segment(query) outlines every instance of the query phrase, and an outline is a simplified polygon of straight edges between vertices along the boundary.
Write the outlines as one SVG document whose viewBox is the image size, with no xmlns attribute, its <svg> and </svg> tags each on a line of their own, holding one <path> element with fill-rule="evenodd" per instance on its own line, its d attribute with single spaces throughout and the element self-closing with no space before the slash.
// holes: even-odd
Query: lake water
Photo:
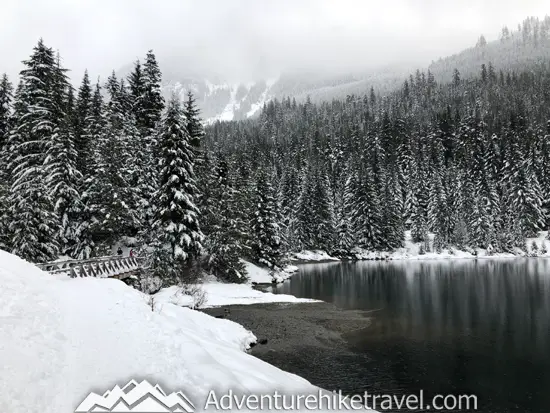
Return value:
<svg viewBox="0 0 550 413">
<path fill-rule="evenodd" d="M 475 394 L 478 398 L 478 411 L 491 413 L 516 412 L 550 412 L 550 259 L 526 259 L 376 262 L 306 264 L 289 280 L 276 288 L 274 292 L 324 300 L 342 308 L 372 310 L 373 322 L 369 328 L 349 335 L 348 339 L 358 357 L 348 357 L 335 365 L 329 374 L 334 374 L 340 388 L 355 392 L 406 394 L 424 390 L 427 398 L 437 394 Z"/>
</svg>

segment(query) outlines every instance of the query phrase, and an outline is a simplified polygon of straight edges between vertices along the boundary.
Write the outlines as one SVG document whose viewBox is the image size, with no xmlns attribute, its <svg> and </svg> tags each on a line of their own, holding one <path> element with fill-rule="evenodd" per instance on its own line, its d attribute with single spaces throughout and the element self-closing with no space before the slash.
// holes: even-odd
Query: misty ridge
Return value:
<svg viewBox="0 0 550 413">
<path fill-rule="evenodd" d="M 369 93 L 371 88 L 383 96 L 401 86 L 405 78 L 419 70 L 424 72 L 429 71 L 437 82 L 450 82 L 455 68 L 464 76 L 469 77 L 477 73 L 482 64 L 491 64 L 496 67 L 512 70 L 535 66 L 545 62 L 550 52 L 546 40 L 547 36 L 548 18 L 540 19 L 533 17 L 513 28 L 503 27 L 501 31 L 490 36 L 495 40 L 489 41 L 481 34 L 469 48 L 442 58 L 423 58 L 432 62 L 425 67 L 415 63 L 371 64 L 360 63 L 362 53 L 358 53 L 358 62 L 346 62 L 347 68 L 338 67 L 333 64 L 305 65 L 300 69 L 278 69 L 266 70 L 265 65 L 251 63 L 251 67 L 258 67 L 248 79 L 246 70 L 239 77 L 229 76 L 205 68 L 192 70 L 194 59 L 167 58 L 163 66 L 163 89 L 167 99 L 174 88 L 183 96 L 188 90 L 192 90 L 201 108 L 203 117 L 207 122 L 245 119 L 258 114 L 262 106 L 270 100 L 291 97 L 302 103 L 309 97 L 313 103 L 345 98 L 349 95 L 358 95 Z M 117 72 L 119 76 L 125 76 L 131 71 L 132 63 Z M 536 33 L 532 41 L 525 41 L 531 30 Z"/>
</svg>

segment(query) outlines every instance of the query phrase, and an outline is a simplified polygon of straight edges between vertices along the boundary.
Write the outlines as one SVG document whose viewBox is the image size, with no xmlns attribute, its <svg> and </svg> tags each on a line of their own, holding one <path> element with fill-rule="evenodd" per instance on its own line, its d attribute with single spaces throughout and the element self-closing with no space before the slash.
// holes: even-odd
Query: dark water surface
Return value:
<svg viewBox="0 0 550 413">
<path fill-rule="evenodd" d="M 437 394 L 474 394 L 478 396 L 478 411 L 494 413 L 513 412 L 550 412 L 550 260 L 539 258 L 526 259 L 378 262 L 311 264 L 301 266 L 300 271 L 285 283 L 277 287 L 274 292 L 324 300 L 346 309 L 374 310 L 371 327 L 348 334 L 347 339 L 358 356 L 345 358 L 326 373 L 337 377 L 339 388 L 360 392 L 400 394 L 416 393 L 423 388 L 427 398 Z"/>
</svg>

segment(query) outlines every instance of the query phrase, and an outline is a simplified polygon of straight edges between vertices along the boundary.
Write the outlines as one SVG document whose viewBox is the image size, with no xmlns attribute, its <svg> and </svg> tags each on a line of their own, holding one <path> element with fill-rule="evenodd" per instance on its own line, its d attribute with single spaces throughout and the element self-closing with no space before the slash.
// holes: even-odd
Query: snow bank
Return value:
<svg viewBox="0 0 550 413">
<path fill-rule="evenodd" d="M 484 250 L 477 250 L 477 255 L 470 252 L 453 249 L 444 249 L 440 252 L 428 252 L 421 254 L 405 247 L 392 252 L 386 252 L 370 251 L 357 248 L 352 251 L 352 258 L 359 260 L 430 260 L 443 259 L 486 258 L 514 258 L 518 255 L 507 253 L 497 253 L 490 255 Z"/>
<path fill-rule="evenodd" d="M 481 259 L 512 258 L 525 256 L 536 257 L 550 257 L 550 240 L 548 240 L 548 231 L 543 231 L 539 232 L 537 237 L 531 238 L 527 238 L 523 248 L 517 248 L 511 253 L 492 253 L 485 249 L 470 249 L 466 251 L 453 247 L 443 249 L 439 252 L 435 252 L 434 243 L 434 234 L 429 234 L 428 249 L 424 243 L 418 242 L 413 242 L 410 231 L 405 231 L 404 246 L 394 251 L 376 251 L 366 250 L 358 247 L 351 250 L 349 257 L 343 258 L 358 260 L 424 260 L 447 259 Z M 331 256 L 324 251 L 301 251 L 303 252 L 291 254 L 293 260 L 304 262 L 337 261 L 340 260 Z"/>
<path fill-rule="evenodd" d="M 298 266 L 288 265 L 284 270 L 273 274 L 268 269 L 243 260 L 247 273 L 249 279 L 247 283 L 240 284 L 226 283 L 221 282 L 212 275 L 205 276 L 201 284 L 190 286 L 193 287 L 198 287 L 205 293 L 206 301 L 200 308 L 207 308 L 234 305 L 243 305 L 269 303 L 285 303 L 316 302 L 319 300 L 314 300 L 302 298 L 297 298 L 291 295 L 278 294 L 274 294 L 257 290 L 253 288 L 253 284 L 269 284 L 282 282 L 290 277 L 294 272 L 298 271 Z M 193 300 L 192 296 L 185 294 L 179 286 L 173 286 L 163 289 L 154 295 L 155 301 L 160 304 L 165 303 L 170 303 L 178 306 L 189 307 L 193 307 Z"/>
<path fill-rule="evenodd" d="M 201 410 L 208 391 L 215 389 L 242 392 L 313 392 L 318 390 L 303 379 L 285 372 L 243 352 L 256 337 L 241 326 L 228 320 L 214 318 L 199 312 L 173 305 L 160 299 L 153 302 L 145 295 L 117 280 L 89 278 L 73 279 L 48 275 L 32 265 L 4 251 L 0 251 L 0 367 L 0 412 L 19 413 L 27 412 L 56 413 L 71 413 L 91 391 L 102 393 L 118 384 L 122 386 L 132 379 L 158 383 L 168 392 L 183 390 Z M 231 297 L 227 298 L 225 285 L 212 285 L 208 290 L 214 303 L 254 300 L 250 292 L 232 287 Z"/>
<path fill-rule="evenodd" d="M 293 273 L 298 272 L 298 267 L 294 265 L 289 265 L 285 267 L 283 271 L 279 271 L 272 274 L 268 269 L 264 267 L 260 267 L 254 264 L 244 260 L 242 260 L 245 266 L 250 283 L 255 284 L 263 284 L 280 283 L 291 277 Z"/>
<path fill-rule="evenodd" d="M 279 272 L 274 275 L 273 280 L 276 283 L 281 283 L 288 279 L 289 278 L 300 269 L 297 266 L 293 265 L 287 265 L 284 269 L 283 271 Z"/>
<path fill-rule="evenodd" d="M 273 278 L 268 269 L 264 267 L 260 267 L 254 264 L 244 260 L 241 260 L 245 266 L 248 278 L 251 283 L 264 284 L 269 284 L 273 282 Z"/>
<path fill-rule="evenodd" d="M 339 259 L 335 257 L 330 256 L 327 252 L 319 250 L 311 251 L 306 250 L 298 253 L 292 254 L 292 259 L 296 261 L 316 262 L 327 261 L 339 261 Z"/>
<path fill-rule="evenodd" d="M 480 249 L 465 251 L 454 248 L 443 249 L 441 252 L 434 252 L 433 241 L 433 234 L 429 234 L 429 252 L 425 252 L 421 253 L 421 247 L 422 243 L 416 243 L 412 241 L 410 231 L 406 231 L 405 236 L 404 247 L 391 252 L 368 251 L 358 248 L 352 249 L 352 258 L 360 260 L 419 260 L 442 259 L 461 259 L 474 258 L 483 259 L 506 258 L 512 258 L 524 256 L 550 257 L 550 242 L 547 238 L 548 231 L 541 231 L 536 238 L 527 238 L 523 249 L 519 248 L 515 249 L 514 253 L 490 253 L 485 249 Z M 533 249 L 533 242 L 538 246 Z"/>
<path fill-rule="evenodd" d="M 231 284 L 216 282 L 208 282 L 201 285 L 202 289 L 206 294 L 207 302 L 201 307 L 205 308 L 232 305 L 242 305 L 268 303 L 287 303 L 310 302 L 316 302 L 317 300 L 298 298 L 291 295 L 275 294 L 259 291 L 246 284 Z M 188 307 L 192 305 L 192 298 L 188 295 L 184 295 L 179 287 L 173 286 L 174 287 L 165 288 L 154 295 L 155 299 L 158 303 L 170 303 L 175 305 Z"/>
</svg>

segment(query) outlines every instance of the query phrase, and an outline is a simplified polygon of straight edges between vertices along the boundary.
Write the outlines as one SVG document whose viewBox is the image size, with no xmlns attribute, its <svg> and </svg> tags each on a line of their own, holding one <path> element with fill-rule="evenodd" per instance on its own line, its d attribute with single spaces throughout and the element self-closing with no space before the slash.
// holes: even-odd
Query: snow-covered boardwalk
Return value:
<svg viewBox="0 0 550 413">
<path fill-rule="evenodd" d="M 107 257 L 100 257 L 84 260 L 70 260 L 35 264 L 41 269 L 52 274 L 65 274 L 71 277 L 89 277 L 114 278 L 123 279 L 129 277 L 134 274 L 142 268 L 144 263 L 142 259 L 135 257 L 105 256 Z"/>
</svg>

